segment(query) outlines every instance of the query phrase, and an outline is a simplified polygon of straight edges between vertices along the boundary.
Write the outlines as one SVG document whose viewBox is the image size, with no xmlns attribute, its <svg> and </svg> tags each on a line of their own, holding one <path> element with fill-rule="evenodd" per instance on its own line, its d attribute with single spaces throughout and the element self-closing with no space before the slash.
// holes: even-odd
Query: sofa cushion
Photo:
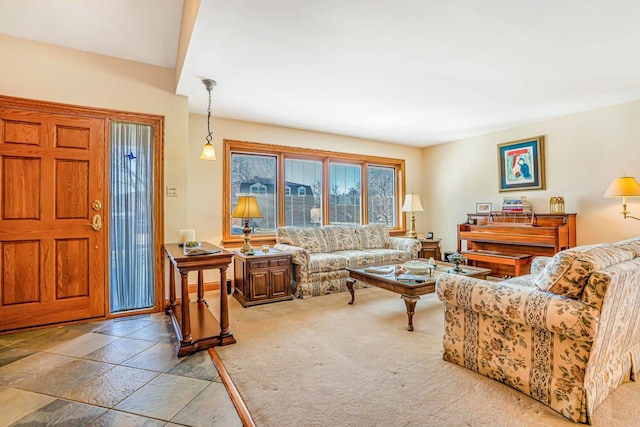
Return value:
<svg viewBox="0 0 640 427">
<path fill-rule="evenodd" d="M 328 250 L 325 252 L 333 252 L 347 250 L 358 250 L 361 248 L 360 241 L 356 232 L 356 226 L 338 225 L 329 225 L 321 227 L 321 229 L 328 246 Z"/>
<path fill-rule="evenodd" d="M 312 253 L 318 253 L 329 252 L 327 243 L 321 228 L 305 228 L 288 226 L 286 227 L 278 227 L 276 231 L 276 239 L 277 243 L 300 247 Z"/>
<path fill-rule="evenodd" d="M 348 258 L 334 253 L 315 253 L 310 255 L 309 272 L 311 273 L 326 272 L 346 269 L 349 264 Z"/>
<path fill-rule="evenodd" d="M 377 254 L 373 252 L 356 250 L 346 250 L 337 252 L 336 255 L 341 255 L 348 259 L 348 263 L 347 267 L 352 267 L 354 268 L 368 266 L 374 264 L 378 264 L 382 262 L 382 256 Z"/>
<path fill-rule="evenodd" d="M 380 263 L 398 263 L 406 261 L 411 259 L 411 253 L 394 249 L 378 248 L 371 249 L 367 249 L 362 251 L 375 254 L 378 258 Z"/>
<path fill-rule="evenodd" d="M 590 275 L 596 271 L 618 263 L 633 259 L 634 255 L 631 251 L 609 244 L 599 244 L 601 245 L 581 246 L 557 253 L 534 280 L 534 284 L 541 290 L 577 299 L 582 292 Z"/>
<path fill-rule="evenodd" d="M 538 289 L 554 293 L 558 293 L 562 284 L 558 284 L 568 272 L 573 263 L 580 253 L 592 247 L 595 247 L 595 244 L 590 246 L 584 246 L 576 247 L 559 252 L 552 257 L 540 272 L 534 279 L 533 283 Z"/>
<path fill-rule="evenodd" d="M 369 224 L 358 228 L 356 230 L 360 239 L 361 245 L 363 250 L 369 249 L 386 248 L 390 248 L 390 236 L 388 228 L 385 224 Z"/>
</svg>

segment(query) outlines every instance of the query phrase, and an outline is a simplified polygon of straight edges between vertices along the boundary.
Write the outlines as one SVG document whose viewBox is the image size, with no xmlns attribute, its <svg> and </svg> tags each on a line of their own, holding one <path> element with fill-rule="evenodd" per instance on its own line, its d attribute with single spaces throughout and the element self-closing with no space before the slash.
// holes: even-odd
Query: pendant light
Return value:
<svg viewBox="0 0 640 427">
<path fill-rule="evenodd" d="M 202 149 L 200 158 L 204 160 L 216 160 L 216 156 L 215 149 L 211 142 L 212 140 L 212 134 L 210 126 L 211 114 L 211 92 L 213 88 L 216 84 L 216 80 L 207 79 L 203 79 L 202 82 L 205 86 L 207 90 L 209 95 L 208 102 L 208 117 L 207 121 L 208 127 L 208 133 L 206 137 L 206 143 Z"/>
</svg>

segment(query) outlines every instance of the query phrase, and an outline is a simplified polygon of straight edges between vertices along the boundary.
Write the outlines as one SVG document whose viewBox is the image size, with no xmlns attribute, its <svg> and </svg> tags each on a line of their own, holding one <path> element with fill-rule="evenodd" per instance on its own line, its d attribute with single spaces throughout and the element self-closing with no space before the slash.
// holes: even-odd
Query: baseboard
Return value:
<svg viewBox="0 0 640 427">
<path fill-rule="evenodd" d="M 228 374 L 214 348 L 210 348 L 208 352 L 231 399 L 242 422 L 244 427 L 255 427 L 255 424 L 245 404 L 231 378 Z"/>
<path fill-rule="evenodd" d="M 218 282 L 210 282 L 204 284 L 204 290 L 205 292 L 219 290 L 220 288 L 220 283 Z M 192 294 L 197 293 L 197 284 L 189 284 L 188 287 L 189 293 Z M 169 300 L 165 297 L 163 307 L 167 307 Z M 181 303 L 181 298 L 176 298 L 177 303 Z"/>
<path fill-rule="evenodd" d="M 207 283 L 204 283 L 204 292 L 208 291 L 219 290 L 220 288 L 220 283 L 218 282 L 211 282 Z M 197 291 L 197 284 L 190 284 L 188 285 L 189 293 L 196 293 Z"/>
</svg>

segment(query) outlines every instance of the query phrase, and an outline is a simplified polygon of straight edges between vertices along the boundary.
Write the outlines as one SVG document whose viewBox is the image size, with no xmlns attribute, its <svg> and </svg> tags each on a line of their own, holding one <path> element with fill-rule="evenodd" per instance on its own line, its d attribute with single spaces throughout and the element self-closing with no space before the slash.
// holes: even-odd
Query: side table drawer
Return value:
<svg viewBox="0 0 640 427">
<path fill-rule="evenodd" d="M 254 269 L 261 268 L 268 268 L 269 264 L 269 260 L 263 259 L 262 260 L 258 259 L 259 260 L 253 260 L 249 261 L 248 266 L 249 264 L 249 268 L 256 268 Z"/>
<path fill-rule="evenodd" d="M 275 259 L 270 260 L 270 266 L 288 266 L 289 264 L 289 258 L 287 257 L 283 258 Z"/>
</svg>

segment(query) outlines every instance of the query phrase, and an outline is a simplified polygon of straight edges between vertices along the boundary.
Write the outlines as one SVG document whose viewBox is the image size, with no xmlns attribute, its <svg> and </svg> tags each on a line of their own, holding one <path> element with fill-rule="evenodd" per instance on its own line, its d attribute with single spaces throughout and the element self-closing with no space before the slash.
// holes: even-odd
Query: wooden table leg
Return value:
<svg viewBox="0 0 640 427">
<path fill-rule="evenodd" d="M 415 308 L 417 301 L 421 298 L 418 296 L 414 296 L 402 295 L 401 297 L 405 302 L 407 310 L 408 320 L 408 331 L 414 331 L 412 319 L 415 312 Z"/>
<path fill-rule="evenodd" d="M 354 288 L 354 284 L 357 281 L 351 278 L 347 278 L 346 283 L 347 288 L 349 291 L 351 295 L 351 299 L 348 304 L 352 305 L 354 302 L 355 297 Z"/>
<path fill-rule="evenodd" d="M 175 278 L 175 268 L 172 262 L 169 262 L 169 302 L 165 310 L 165 313 L 168 314 L 173 311 L 175 311 L 176 301 Z"/>
<path fill-rule="evenodd" d="M 227 267 L 220 267 L 220 335 L 222 339 L 222 344 L 225 345 L 225 336 L 231 337 L 231 341 L 228 343 L 233 343 L 237 341 L 233 337 L 233 335 L 229 329 L 229 302 L 227 298 L 227 291 L 226 287 L 227 279 Z"/>
<path fill-rule="evenodd" d="M 204 302 L 204 277 L 203 279 L 204 274 L 203 270 L 198 270 L 198 280 L 197 297 L 197 301 L 200 302 Z"/>
<path fill-rule="evenodd" d="M 190 302 L 188 290 L 188 272 L 184 271 L 180 271 L 181 279 L 181 306 L 182 322 L 181 326 L 183 338 L 182 339 L 182 345 L 187 345 L 191 343 L 192 339 L 191 333 L 190 316 L 190 312 L 189 308 Z"/>
</svg>

